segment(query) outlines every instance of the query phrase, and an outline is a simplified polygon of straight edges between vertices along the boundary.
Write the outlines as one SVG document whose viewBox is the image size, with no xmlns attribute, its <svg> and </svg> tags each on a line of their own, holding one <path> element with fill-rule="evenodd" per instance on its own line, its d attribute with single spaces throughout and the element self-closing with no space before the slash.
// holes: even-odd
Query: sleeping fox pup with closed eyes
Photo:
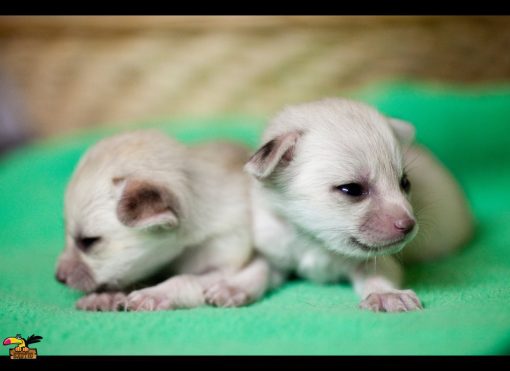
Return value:
<svg viewBox="0 0 510 371">
<path fill-rule="evenodd" d="M 227 143 L 208 143 L 188 148 L 158 131 L 146 130 L 117 135 L 103 140 L 88 150 L 79 163 L 66 190 L 65 203 L 66 246 L 58 261 L 56 275 L 57 280 L 73 288 L 88 293 L 75 304 L 79 309 L 104 311 L 122 309 L 137 311 L 191 308 L 207 304 L 218 306 L 239 306 L 252 302 L 262 295 L 267 283 L 263 281 L 269 276 L 265 261 L 253 256 L 249 203 L 249 178 L 241 169 L 248 153 L 243 147 Z M 166 278 L 161 283 L 133 291 L 133 286 L 157 273 Z"/>
</svg>

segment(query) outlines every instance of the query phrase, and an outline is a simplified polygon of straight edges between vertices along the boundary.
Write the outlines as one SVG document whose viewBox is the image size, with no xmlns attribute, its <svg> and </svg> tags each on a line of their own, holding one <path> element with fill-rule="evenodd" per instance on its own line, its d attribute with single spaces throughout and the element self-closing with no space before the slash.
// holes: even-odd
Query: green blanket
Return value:
<svg viewBox="0 0 510 371">
<path fill-rule="evenodd" d="M 116 313 L 91 313 L 74 310 L 74 303 L 81 295 L 54 281 L 55 261 L 63 246 L 63 192 L 74 166 L 82 153 L 99 138 L 115 130 L 107 130 L 39 143 L 18 151 L 0 161 L 0 337 L 42 335 L 44 340 L 35 345 L 40 355 L 145 354 L 499 354 L 510 351 L 510 86 L 469 89 L 454 89 L 427 85 L 393 84 L 365 90 L 355 96 L 379 107 L 383 112 L 412 122 L 417 126 L 417 140 L 429 146 L 457 177 L 465 189 L 477 219 L 477 237 L 457 255 L 439 262 L 411 267 L 407 271 L 407 285 L 415 290 L 426 307 L 424 311 L 394 314 L 364 312 L 357 309 L 358 299 L 349 285 L 318 285 L 301 281 L 292 282 L 249 307 L 234 309 L 203 308 L 151 313 L 120 312 Z M 188 143 L 214 138 L 230 138 L 255 146 L 264 123 L 264 118 L 228 117 L 224 118 L 165 121 L 142 125 L 160 128 Z M 0 354 L 7 355 L 9 350 L 4 346 Z"/>
</svg>

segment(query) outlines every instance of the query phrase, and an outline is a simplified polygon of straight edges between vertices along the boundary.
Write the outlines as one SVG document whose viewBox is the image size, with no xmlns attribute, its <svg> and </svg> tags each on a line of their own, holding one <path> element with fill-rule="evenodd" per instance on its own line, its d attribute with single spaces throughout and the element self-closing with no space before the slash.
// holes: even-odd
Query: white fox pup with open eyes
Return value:
<svg viewBox="0 0 510 371">
<path fill-rule="evenodd" d="M 274 273 L 283 277 L 292 272 L 316 282 L 333 282 L 348 278 L 361 298 L 361 308 L 377 311 L 408 311 L 422 308 L 421 302 L 412 290 L 401 290 L 402 270 L 397 260 L 391 255 L 400 251 L 404 261 L 424 261 L 442 256 L 458 248 L 469 239 L 472 233 L 472 217 L 461 190 L 447 170 L 426 150 L 413 144 L 414 128 L 408 123 L 386 117 L 368 105 L 343 99 L 326 99 L 319 101 L 287 107 L 271 121 L 263 136 L 263 145 L 246 164 L 245 169 L 253 176 L 252 199 L 255 246 L 272 264 Z"/>
<path fill-rule="evenodd" d="M 77 308 L 88 310 L 115 310 L 123 307 L 132 310 L 159 310 L 196 307 L 205 304 L 220 306 L 240 306 L 255 300 L 263 294 L 268 274 L 265 261 L 252 257 L 252 236 L 250 226 L 249 195 L 249 176 L 241 170 L 248 151 L 238 146 L 221 143 L 211 143 L 189 148 L 156 131 L 148 130 L 118 135 L 101 141 L 85 154 L 78 165 L 68 186 L 65 197 L 66 246 L 58 262 L 56 276 L 59 281 L 89 294 L 77 302 Z M 161 270 L 166 280 L 156 285 L 128 293 L 124 291 Z"/>
</svg>

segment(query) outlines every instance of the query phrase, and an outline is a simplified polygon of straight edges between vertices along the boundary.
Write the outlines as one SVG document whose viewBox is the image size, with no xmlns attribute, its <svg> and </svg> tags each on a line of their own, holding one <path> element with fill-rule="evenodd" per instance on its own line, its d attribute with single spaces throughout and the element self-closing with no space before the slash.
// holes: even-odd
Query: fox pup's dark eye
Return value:
<svg viewBox="0 0 510 371">
<path fill-rule="evenodd" d="M 401 179 L 400 184 L 400 185 L 402 189 L 405 193 L 409 193 L 411 188 L 411 184 L 406 174 L 404 174 Z"/>
<path fill-rule="evenodd" d="M 81 250 L 85 252 L 87 251 L 98 242 L 101 240 L 101 237 L 79 237 L 77 238 L 76 239 L 76 246 Z"/>
<path fill-rule="evenodd" d="M 347 183 L 349 184 L 345 184 L 338 186 L 336 186 L 335 189 L 349 196 L 354 197 L 359 197 L 368 194 L 368 189 L 364 186 L 362 184 L 356 183 Z"/>
</svg>

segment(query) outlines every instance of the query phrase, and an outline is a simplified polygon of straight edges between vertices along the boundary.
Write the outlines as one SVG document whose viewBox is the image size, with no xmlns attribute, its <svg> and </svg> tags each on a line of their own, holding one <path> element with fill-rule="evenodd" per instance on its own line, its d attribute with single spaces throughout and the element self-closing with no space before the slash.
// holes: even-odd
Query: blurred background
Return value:
<svg viewBox="0 0 510 371">
<path fill-rule="evenodd" d="M 65 135 L 104 125 L 120 127 L 166 117 L 226 115 L 230 114 L 269 115 L 286 104 L 327 96 L 347 94 L 375 82 L 398 79 L 473 85 L 510 81 L 510 17 L 343 16 L 339 17 L 269 16 L 162 16 L 116 17 L 50 16 L 24 17 L 0 17 L 0 154 L 32 139 Z"/>
</svg>

